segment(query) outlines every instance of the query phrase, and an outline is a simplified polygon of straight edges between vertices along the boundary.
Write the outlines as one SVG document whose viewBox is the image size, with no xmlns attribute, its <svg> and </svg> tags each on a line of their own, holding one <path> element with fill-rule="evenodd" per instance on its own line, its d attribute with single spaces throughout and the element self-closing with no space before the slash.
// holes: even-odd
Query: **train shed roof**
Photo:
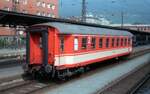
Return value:
<svg viewBox="0 0 150 94">
<path fill-rule="evenodd" d="M 97 24 L 87 23 L 79 21 L 79 22 L 72 20 L 58 18 L 54 18 L 41 16 L 33 15 L 29 14 L 19 13 L 11 11 L 0 10 L 0 24 L 4 25 L 2 26 L 9 25 L 11 27 L 16 27 L 18 25 L 25 26 L 25 28 L 29 26 L 31 26 L 35 24 L 37 24 L 49 22 L 60 22 L 73 24 L 78 25 L 80 25 L 94 27 L 103 28 L 112 29 L 116 29 L 121 31 L 125 30 L 123 31 L 129 31 L 131 33 L 137 35 L 135 34 L 146 35 L 150 35 L 150 33 L 148 32 L 139 31 L 127 29 L 117 27 L 107 26 Z M 22 20 L 23 19 L 25 20 Z"/>
<path fill-rule="evenodd" d="M 96 34 L 101 35 L 109 35 L 124 36 L 133 36 L 132 33 L 128 32 L 129 31 L 123 30 L 112 29 L 97 27 L 88 26 L 73 24 L 68 23 L 56 22 L 51 22 L 47 23 L 39 24 L 37 25 L 42 25 L 46 26 L 44 25 L 48 26 L 53 27 L 57 29 L 58 29 L 61 34 L 87 34 L 98 35 Z"/>
</svg>

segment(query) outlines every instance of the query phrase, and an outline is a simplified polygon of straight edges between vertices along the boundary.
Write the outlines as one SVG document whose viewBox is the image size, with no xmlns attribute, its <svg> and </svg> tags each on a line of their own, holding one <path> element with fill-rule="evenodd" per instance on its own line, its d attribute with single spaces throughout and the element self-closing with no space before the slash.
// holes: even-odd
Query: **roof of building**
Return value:
<svg viewBox="0 0 150 94">
<path fill-rule="evenodd" d="M 124 36 L 133 36 L 131 33 L 125 30 L 119 30 L 106 28 L 98 27 L 87 26 L 74 24 L 67 23 L 57 22 L 48 22 L 50 23 L 37 24 L 40 25 L 44 25 L 56 28 L 57 29 L 58 29 L 61 34 L 91 34 L 96 35 L 94 34 L 98 35 L 96 34 L 101 35 L 109 35 Z"/>
<path fill-rule="evenodd" d="M 129 27 L 127 26 L 136 27 L 150 27 L 150 24 L 123 24 L 123 26 L 127 27 L 125 26 Z M 117 27 L 121 26 L 121 24 L 110 24 L 110 26 Z"/>
</svg>

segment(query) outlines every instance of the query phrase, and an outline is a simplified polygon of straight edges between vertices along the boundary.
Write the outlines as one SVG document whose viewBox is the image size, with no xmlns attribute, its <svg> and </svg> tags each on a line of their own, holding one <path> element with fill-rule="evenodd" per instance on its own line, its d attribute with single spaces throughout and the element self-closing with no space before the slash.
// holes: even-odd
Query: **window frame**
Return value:
<svg viewBox="0 0 150 94">
<path fill-rule="evenodd" d="M 24 0 L 22 1 L 23 5 L 27 5 L 28 4 L 28 0 Z"/>
<path fill-rule="evenodd" d="M 123 46 L 124 42 L 124 38 L 121 38 L 121 48 Z"/>
<path fill-rule="evenodd" d="M 82 50 L 86 50 L 87 49 L 87 45 L 88 39 L 87 37 L 82 37 L 81 40 L 81 48 Z M 85 40 L 84 41 L 84 39 L 85 39 Z"/>
<path fill-rule="evenodd" d="M 112 45 L 110 46 L 115 47 L 115 38 L 113 36 L 111 40 L 112 40 L 112 44 L 111 42 Z"/>
<path fill-rule="evenodd" d="M 96 37 L 92 37 L 91 40 L 91 46 L 90 44 L 91 47 L 89 48 L 94 49 L 96 48 Z"/>
<path fill-rule="evenodd" d="M 105 44 L 107 49 L 108 47 L 109 49 L 110 44 L 109 46 L 110 40 L 110 38 L 108 37 L 106 37 L 106 44 Z"/>
<path fill-rule="evenodd" d="M 60 39 L 59 48 L 61 53 L 64 52 L 65 48 L 65 40 L 63 36 L 62 36 L 58 39 Z"/>
<path fill-rule="evenodd" d="M 117 37 L 116 46 L 119 47 L 120 39 L 121 38 Z"/>
<path fill-rule="evenodd" d="M 99 48 L 103 48 L 103 38 L 101 36 L 99 39 Z"/>
<path fill-rule="evenodd" d="M 44 2 L 42 2 L 41 5 L 44 9 L 46 7 L 46 3 Z"/>
<path fill-rule="evenodd" d="M 74 37 L 74 41 L 73 39 L 74 43 L 73 46 L 74 44 L 73 48 L 74 46 L 74 51 L 78 51 L 79 49 L 79 38 L 78 37 Z M 78 42 L 75 41 L 76 39 L 77 41 Z M 77 48 L 76 49 L 76 47 L 77 47 Z"/>
</svg>

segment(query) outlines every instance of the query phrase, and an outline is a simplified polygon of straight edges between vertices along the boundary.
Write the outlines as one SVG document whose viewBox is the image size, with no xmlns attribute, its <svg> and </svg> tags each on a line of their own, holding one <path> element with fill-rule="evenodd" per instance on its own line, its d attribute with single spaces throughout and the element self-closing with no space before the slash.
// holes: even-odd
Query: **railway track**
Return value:
<svg viewBox="0 0 150 94">
<path fill-rule="evenodd" d="M 23 56 L 25 55 L 12 55 L 14 56 L 0 57 L 0 69 L 5 68 L 7 68 L 15 66 L 22 65 L 22 62 L 26 62 L 25 61 Z"/>
<path fill-rule="evenodd" d="M 12 58 L 4 59 L 0 60 L 0 69 L 13 67 L 16 66 L 21 66 L 23 64 L 21 63 L 25 61 L 23 60 L 21 60 L 15 57 L 16 58 Z"/>
<path fill-rule="evenodd" d="M 36 80 L 33 80 L 30 76 L 26 76 L 22 75 L 21 77 L 19 76 L 15 76 L 6 80 L 7 79 L 3 79 L 4 82 L 1 81 L 0 84 L 0 94 L 31 94 L 33 92 L 46 87 L 51 85 L 52 83 L 48 81 L 46 83 L 45 81 L 41 82 Z"/>
<path fill-rule="evenodd" d="M 145 92 L 148 90 L 146 89 L 150 89 L 150 73 L 147 75 L 141 80 L 140 81 L 137 85 L 136 84 L 134 88 L 133 86 L 133 89 L 128 93 L 131 94 L 149 94 Z M 150 92 L 150 91 L 149 90 L 149 92 Z"/>
<path fill-rule="evenodd" d="M 35 81 L 30 80 L 26 81 L 21 80 L 23 81 L 18 81 L 18 82 L 10 86 L 5 86 L 5 88 L 1 89 L 0 92 L 2 94 L 27 94 L 32 93 L 32 92 L 46 87 L 48 85 L 46 84 Z"/>
<path fill-rule="evenodd" d="M 16 79 L 18 80 L 13 79 L 15 80 L 9 82 L 7 81 L 9 83 L 5 84 L 7 83 L 0 83 L 0 93 L 5 94 L 29 94 L 38 92 L 46 89 L 47 88 L 51 88 L 56 87 L 60 85 L 65 84 L 66 81 L 60 82 L 59 83 L 52 81 L 43 82 L 32 80 Z M 117 65 L 117 64 L 121 64 L 123 63 L 121 60 L 122 63 L 117 63 L 119 62 L 115 63 L 117 62 L 111 64 L 109 63 L 101 63 L 100 67 L 99 65 L 98 68 L 93 70 L 91 67 L 91 69 L 92 71 L 89 70 L 88 72 L 78 77 L 75 77 L 75 80 L 73 76 L 72 78 L 70 79 L 72 80 L 67 81 L 67 83 L 71 83 L 72 81 L 77 80 L 78 80 L 87 76 L 91 75 L 97 71 L 99 71 L 99 69 L 98 69 L 99 67 L 101 71 L 102 70 L 106 68 L 107 67 L 113 67 Z M 146 53 L 150 52 L 150 50 L 145 50 L 145 51 L 143 50 L 142 52 L 138 52 L 133 54 L 133 55 L 128 58 L 131 59 L 132 59 L 142 55 Z M 124 63 L 126 61 L 125 59 Z M 97 68 L 97 65 L 96 66 Z"/>
</svg>

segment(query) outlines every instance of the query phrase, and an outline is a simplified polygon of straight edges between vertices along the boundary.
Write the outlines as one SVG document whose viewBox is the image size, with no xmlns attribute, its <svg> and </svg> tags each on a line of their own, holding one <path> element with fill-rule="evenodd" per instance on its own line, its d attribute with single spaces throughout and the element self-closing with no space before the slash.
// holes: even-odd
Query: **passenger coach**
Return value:
<svg viewBox="0 0 150 94">
<path fill-rule="evenodd" d="M 132 34 L 127 31 L 121 30 L 110 29 L 106 28 L 90 26 L 74 24 L 58 22 L 52 22 L 48 23 L 40 24 L 32 26 L 28 29 L 27 30 L 27 62 L 25 67 L 24 68 L 26 72 L 35 73 L 35 71 L 37 72 L 42 71 L 43 73 L 47 73 L 54 76 L 57 73 L 61 75 L 67 75 L 67 74 L 66 70 L 72 72 L 77 71 L 75 70 L 83 69 L 86 65 L 94 63 L 100 63 L 100 60 L 101 61 L 122 56 L 129 55 L 132 51 Z"/>
</svg>

